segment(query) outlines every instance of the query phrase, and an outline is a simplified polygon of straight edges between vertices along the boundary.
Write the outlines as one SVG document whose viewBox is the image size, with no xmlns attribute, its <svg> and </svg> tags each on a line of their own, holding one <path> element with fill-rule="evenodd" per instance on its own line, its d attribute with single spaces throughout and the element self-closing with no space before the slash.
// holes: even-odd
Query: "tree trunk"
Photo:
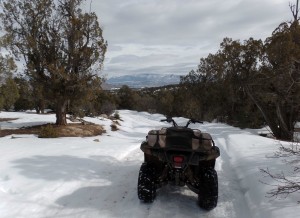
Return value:
<svg viewBox="0 0 300 218">
<path fill-rule="evenodd" d="M 292 141 L 293 139 L 293 130 L 294 132 L 293 126 L 291 130 L 291 125 L 286 117 L 285 109 L 282 109 L 282 108 L 279 102 L 277 102 L 276 105 L 276 110 L 277 118 L 278 118 L 280 125 L 279 123 L 280 135 L 281 133 L 280 139 L 282 139 Z"/>
<path fill-rule="evenodd" d="M 39 102 L 39 107 L 42 114 L 46 113 L 45 112 L 45 103 L 44 99 L 40 99 Z"/>
<path fill-rule="evenodd" d="M 40 114 L 40 110 L 37 106 L 35 109 L 37 114 Z"/>
<path fill-rule="evenodd" d="M 56 125 L 67 125 L 66 115 L 66 111 L 68 100 L 62 99 L 64 100 L 58 100 L 56 108 Z"/>
<path fill-rule="evenodd" d="M 247 94 L 253 102 L 258 108 L 264 118 L 264 119 L 271 130 L 273 134 L 276 138 L 281 139 L 281 132 L 276 122 L 274 122 L 275 117 L 270 117 L 267 112 L 259 101 L 255 98 L 250 89 L 248 86 L 245 86 L 245 89 Z"/>
<path fill-rule="evenodd" d="M 44 114 L 45 107 L 45 103 L 43 99 L 38 99 L 38 101 L 36 103 L 35 109 L 37 114 L 41 114 L 40 113 Z"/>
</svg>

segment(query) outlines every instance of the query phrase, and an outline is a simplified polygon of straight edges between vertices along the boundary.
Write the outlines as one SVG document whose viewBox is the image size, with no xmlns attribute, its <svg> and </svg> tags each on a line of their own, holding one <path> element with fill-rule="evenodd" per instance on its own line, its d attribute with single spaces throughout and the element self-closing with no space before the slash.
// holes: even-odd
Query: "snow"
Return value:
<svg viewBox="0 0 300 218">
<path fill-rule="evenodd" d="M 297 217 L 300 212 L 296 197 L 292 196 L 282 200 L 265 198 L 266 193 L 271 187 L 262 183 L 261 181 L 272 184 L 272 180 L 263 177 L 260 172 L 261 168 L 279 171 L 287 167 L 280 159 L 270 158 L 279 146 L 279 142 L 275 140 L 258 136 L 254 131 L 237 129 L 224 124 L 216 123 L 193 124 L 191 128 L 199 128 L 203 131 L 211 133 L 216 144 L 221 149 L 221 156 L 217 159 L 216 168 L 219 178 L 219 199 L 218 206 L 213 210 L 208 212 L 199 208 L 197 204 L 197 195 L 185 187 L 166 186 L 158 190 L 156 199 L 151 205 L 140 202 L 137 196 L 137 179 L 140 166 L 143 161 L 143 152 L 138 148 L 150 129 L 158 129 L 169 124 L 159 122 L 163 115 L 123 110 L 118 112 L 122 119 L 119 131 L 111 132 L 110 127 L 111 121 L 103 118 L 84 118 L 88 121 L 104 125 L 107 131 L 104 135 L 84 138 L 79 137 L 73 138 L 69 137 L 50 139 L 41 139 L 34 135 L 22 135 L 8 136 L 0 138 L 0 218 L 8 218 L 73 217 L 71 218 L 116 217 L 136 218 L 145 217 L 153 218 L 164 217 L 173 217 L 242 218 L 278 218 L 283 216 L 287 218 Z M 0 118 L 19 118 L 6 122 L 0 122 L 0 129 L 6 129 L 55 122 L 54 114 L 41 115 L 25 112 L 0 112 Z M 179 124 L 185 124 L 186 118 L 176 118 Z"/>
</svg>

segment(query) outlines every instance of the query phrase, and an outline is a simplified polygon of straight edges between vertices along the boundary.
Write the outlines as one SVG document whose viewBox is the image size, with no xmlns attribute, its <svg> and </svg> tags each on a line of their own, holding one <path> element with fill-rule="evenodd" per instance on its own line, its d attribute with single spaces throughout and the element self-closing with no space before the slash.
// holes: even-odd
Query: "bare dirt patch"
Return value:
<svg viewBox="0 0 300 218">
<path fill-rule="evenodd" d="M 19 118 L 0 118 L 0 122 L 8 122 L 13 120 L 17 120 Z"/>
<path fill-rule="evenodd" d="M 69 124 L 65 126 L 59 126 L 52 124 L 41 125 L 29 127 L 25 127 L 18 129 L 6 129 L 0 130 L 0 137 L 3 137 L 8 135 L 17 134 L 34 134 L 39 135 L 42 128 L 48 125 L 50 125 L 55 129 L 57 130 L 58 136 L 59 137 L 84 137 L 95 136 L 100 135 L 106 132 L 103 126 L 94 124 L 83 124 L 79 123 L 77 124 Z"/>
</svg>

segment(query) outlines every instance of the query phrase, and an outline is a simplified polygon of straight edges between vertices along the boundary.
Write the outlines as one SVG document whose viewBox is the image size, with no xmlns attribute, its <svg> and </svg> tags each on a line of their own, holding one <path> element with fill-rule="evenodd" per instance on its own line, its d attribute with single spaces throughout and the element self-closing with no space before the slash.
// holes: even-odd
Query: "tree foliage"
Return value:
<svg viewBox="0 0 300 218">
<path fill-rule="evenodd" d="M 261 70 L 261 74 L 259 81 L 264 84 L 262 88 L 268 100 L 268 105 L 266 105 L 266 99 L 262 105 L 261 103 L 262 110 L 269 111 L 269 108 L 272 107 L 272 113 L 265 113 L 269 121 L 268 123 L 274 134 L 278 138 L 290 140 L 293 138 L 294 127 L 296 122 L 299 117 L 300 103 L 300 43 L 300 29 L 299 22 L 297 21 L 292 23 L 284 23 L 280 25 L 266 41 L 265 48 L 266 55 L 264 64 Z M 262 95 L 256 92 L 256 96 Z"/>
<path fill-rule="evenodd" d="M 126 85 L 124 85 L 118 90 L 117 94 L 118 98 L 118 103 L 119 109 L 127 109 L 131 110 L 135 108 L 137 103 L 137 96 L 136 92 L 135 92 L 130 88 Z"/>
<path fill-rule="evenodd" d="M 17 85 L 19 94 L 19 98 L 17 100 L 14 104 L 14 108 L 16 111 L 25 110 L 33 110 L 35 107 L 35 103 L 36 95 L 33 94 L 33 90 L 31 86 L 30 85 L 29 81 L 25 79 L 26 78 L 19 76 L 21 77 L 15 77 L 14 80 Z"/>
<path fill-rule="evenodd" d="M 262 124 L 261 116 L 257 112 L 247 93 L 245 88 L 247 84 L 253 80 L 253 77 L 258 68 L 259 62 L 261 58 L 262 48 L 262 42 L 251 38 L 242 43 L 237 40 L 233 40 L 226 37 L 220 45 L 220 48 L 216 54 L 210 54 L 205 58 L 201 58 L 197 71 L 192 71 L 186 76 L 181 78 L 181 84 L 189 94 L 189 96 L 192 101 L 187 103 L 189 105 L 194 105 L 194 114 L 198 119 L 211 120 L 216 118 L 229 123 L 243 127 L 256 127 Z"/>
<path fill-rule="evenodd" d="M 12 108 L 19 94 L 15 83 L 12 78 L 13 74 L 16 70 L 16 66 L 14 60 L 10 57 L 8 55 L 4 56 L 0 53 L 0 109 L 5 108 L 3 109 L 8 110 Z"/>
<path fill-rule="evenodd" d="M 16 70 L 16 65 L 12 57 L 8 56 L 9 55 L 3 56 L 0 52 L 0 84 L 4 82 L 5 80 L 6 79 L 13 76 L 13 74 Z M 1 48 L 0 46 L 0 50 L 1 52 Z M 1 42 L 0 45 L 1 47 Z"/>
<path fill-rule="evenodd" d="M 0 101 L 0 108 L 3 107 L 4 109 L 8 111 L 8 110 L 13 109 L 13 107 L 15 103 L 19 97 L 19 94 L 17 85 L 14 80 L 10 77 L 11 78 L 6 79 L 5 83 L 0 87 L 1 100 Z"/>
</svg>

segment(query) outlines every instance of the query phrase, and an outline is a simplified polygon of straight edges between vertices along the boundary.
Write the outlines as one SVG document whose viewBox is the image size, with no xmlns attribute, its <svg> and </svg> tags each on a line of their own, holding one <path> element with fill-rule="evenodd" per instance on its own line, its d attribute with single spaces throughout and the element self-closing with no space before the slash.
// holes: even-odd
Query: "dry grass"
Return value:
<svg viewBox="0 0 300 218">
<path fill-rule="evenodd" d="M 8 122 L 13 120 L 17 120 L 19 118 L 0 118 L 0 122 Z"/>
<path fill-rule="evenodd" d="M 65 126 L 58 126 L 54 124 L 50 124 L 35 126 L 17 129 L 8 129 L 0 130 L 0 137 L 2 137 L 13 134 L 34 134 L 39 135 L 42 127 L 44 127 L 48 125 L 50 125 L 55 129 L 56 129 L 58 133 L 58 137 L 84 137 L 95 136 L 100 135 L 106 132 L 103 126 L 94 124 L 86 124 L 84 125 L 80 123 L 76 124 L 69 124 Z"/>
</svg>

